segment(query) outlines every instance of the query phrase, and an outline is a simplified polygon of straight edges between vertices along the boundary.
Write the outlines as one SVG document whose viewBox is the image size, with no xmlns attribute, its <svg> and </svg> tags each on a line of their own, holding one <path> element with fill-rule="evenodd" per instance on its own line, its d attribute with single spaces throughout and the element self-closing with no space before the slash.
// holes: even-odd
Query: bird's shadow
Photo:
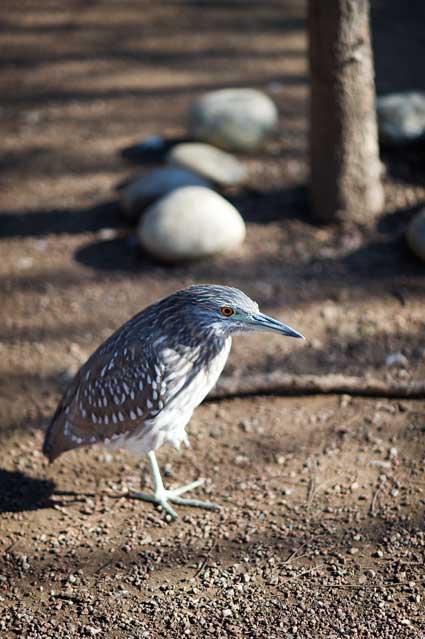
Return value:
<svg viewBox="0 0 425 639">
<path fill-rule="evenodd" d="M 78 493 L 71 491 L 66 491 L 56 490 L 56 485 L 51 479 L 40 479 L 31 477 L 20 471 L 12 471 L 0 468 L 0 514 L 5 513 L 13 513 L 45 509 L 57 506 L 69 506 L 71 503 L 80 502 L 84 503 L 87 497 L 94 497 L 94 493 Z M 118 494 L 117 498 L 122 497 Z"/>
<path fill-rule="evenodd" d="M 48 479 L 40 479 L 31 477 L 19 471 L 12 471 L 0 468 L 0 513 L 20 512 L 51 507 L 56 503 L 51 499 L 54 493 L 55 483 Z"/>
</svg>

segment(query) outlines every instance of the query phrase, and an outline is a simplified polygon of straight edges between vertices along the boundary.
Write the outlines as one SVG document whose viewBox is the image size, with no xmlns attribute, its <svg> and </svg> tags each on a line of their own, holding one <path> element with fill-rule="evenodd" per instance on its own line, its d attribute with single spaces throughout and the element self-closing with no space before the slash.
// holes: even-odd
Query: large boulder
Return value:
<svg viewBox="0 0 425 639">
<path fill-rule="evenodd" d="M 204 94 L 193 103 L 190 113 L 190 133 L 196 138 L 229 150 L 251 151 L 260 147 L 268 136 L 275 130 L 278 122 L 278 114 L 277 109 L 273 102 L 266 94 L 254 89 L 224 89 Z"/>
<path fill-rule="evenodd" d="M 172 261 L 195 259 L 235 250 L 244 240 L 246 230 L 244 222 L 238 211 L 224 198 L 210 189 L 202 187 L 185 187 L 173 191 L 147 209 L 139 224 L 139 236 L 142 247 L 151 254 L 163 260 Z"/>
<path fill-rule="evenodd" d="M 190 170 L 213 182 L 222 187 L 234 186 L 238 186 L 247 180 L 248 174 L 244 165 L 235 157 L 226 152 L 208 144 L 195 142 L 189 143 L 178 144 L 170 150 L 166 158 L 168 163 Z"/>
<path fill-rule="evenodd" d="M 402 144 L 425 139 L 425 93 L 415 92 L 408 92 L 404 93 L 396 93 L 382 96 L 377 99 L 377 109 L 379 132 L 382 141 L 389 144 Z"/>
</svg>

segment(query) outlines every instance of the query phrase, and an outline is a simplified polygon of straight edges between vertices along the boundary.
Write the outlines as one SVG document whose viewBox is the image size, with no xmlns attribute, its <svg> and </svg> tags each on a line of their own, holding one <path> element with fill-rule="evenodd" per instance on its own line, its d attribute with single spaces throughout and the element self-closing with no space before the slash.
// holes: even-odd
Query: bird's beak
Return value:
<svg viewBox="0 0 425 639">
<path fill-rule="evenodd" d="M 286 336 L 302 339 L 305 339 L 303 335 L 297 331 L 281 322 L 270 317 L 262 313 L 258 313 L 251 316 L 251 324 L 255 329 L 260 331 L 275 332 L 280 334 Z"/>
</svg>

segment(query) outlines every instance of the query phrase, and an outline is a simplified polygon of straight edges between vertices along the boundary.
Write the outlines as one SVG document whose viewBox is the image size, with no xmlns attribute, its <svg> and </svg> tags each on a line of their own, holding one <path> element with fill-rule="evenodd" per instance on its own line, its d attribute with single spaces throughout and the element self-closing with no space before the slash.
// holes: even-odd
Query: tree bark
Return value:
<svg viewBox="0 0 425 639">
<path fill-rule="evenodd" d="M 379 153 L 375 104 L 374 70 L 369 27 L 369 0 L 308 0 L 309 57 L 311 90 L 310 111 L 310 152 L 311 194 L 314 217 L 324 223 L 347 220 L 368 224 L 372 222 L 375 214 L 383 209 L 384 198 L 381 180 L 382 168 L 379 158 Z"/>
</svg>

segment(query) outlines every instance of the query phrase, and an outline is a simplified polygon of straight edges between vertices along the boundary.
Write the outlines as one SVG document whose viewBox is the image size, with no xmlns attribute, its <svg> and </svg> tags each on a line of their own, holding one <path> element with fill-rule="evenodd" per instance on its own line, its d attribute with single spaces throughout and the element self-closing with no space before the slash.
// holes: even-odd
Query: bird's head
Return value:
<svg viewBox="0 0 425 639">
<path fill-rule="evenodd" d="M 300 333 L 283 323 L 260 312 L 258 305 L 239 289 L 224 286 L 212 285 L 194 285 L 176 294 L 181 300 L 187 311 L 197 323 L 197 325 L 226 337 L 234 334 L 258 331 L 273 332 L 286 336 L 304 339 Z"/>
</svg>

